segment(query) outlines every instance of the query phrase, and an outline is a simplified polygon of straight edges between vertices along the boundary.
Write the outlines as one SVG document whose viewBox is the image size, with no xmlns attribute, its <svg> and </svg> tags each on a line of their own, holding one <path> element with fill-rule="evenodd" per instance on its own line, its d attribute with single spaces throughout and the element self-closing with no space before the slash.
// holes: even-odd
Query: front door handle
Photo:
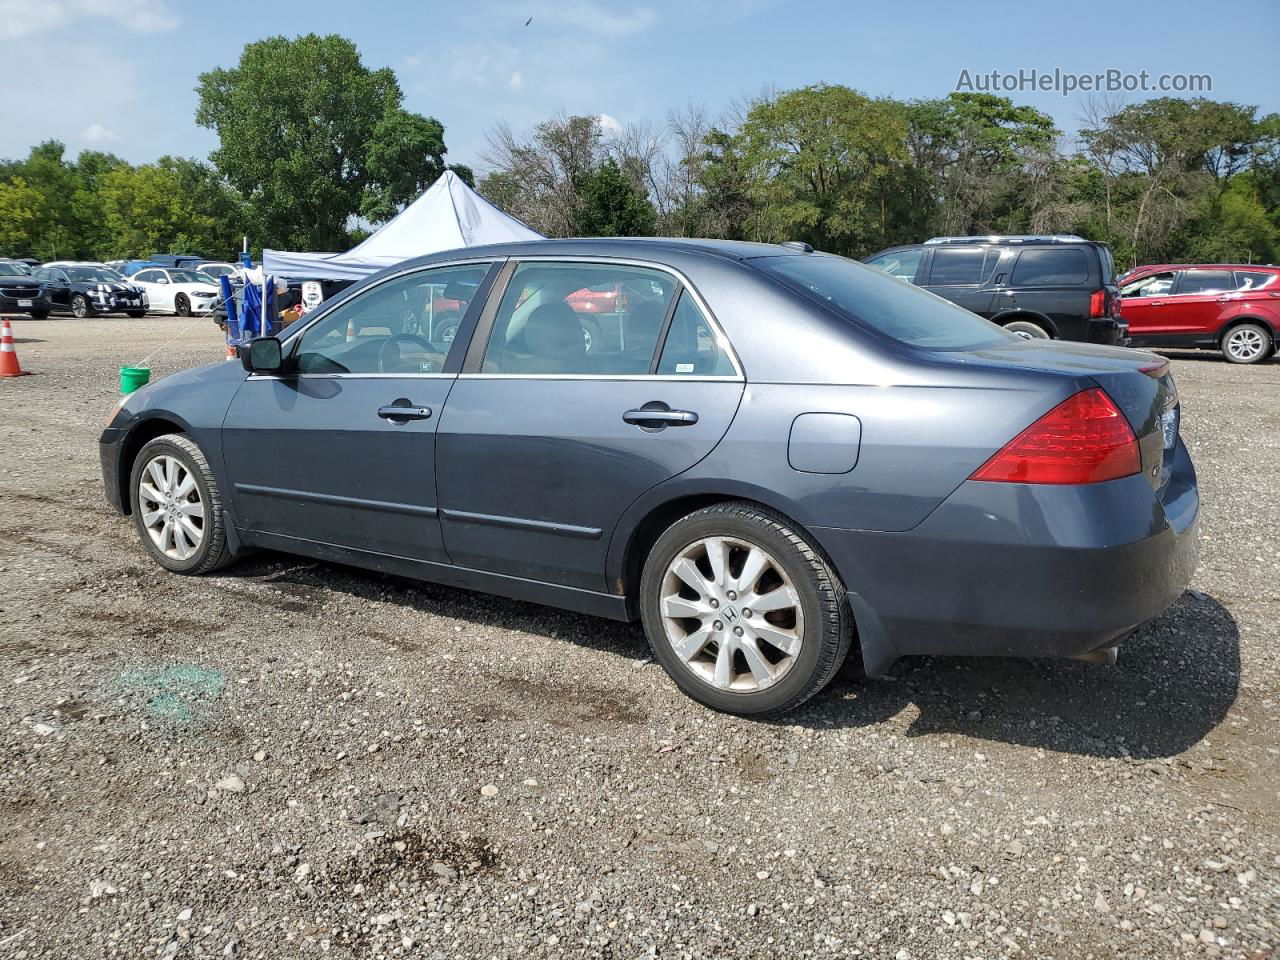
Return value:
<svg viewBox="0 0 1280 960">
<path fill-rule="evenodd" d="M 692 411 L 672 410 L 664 404 L 653 404 L 640 408 L 626 411 L 623 415 L 623 420 L 628 423 L 646 428 L 660 428 L 668 426 L 677 426 L 692 425 L 698 423 L 698 414 Z"/>
<path fill-rule="evenodd" d="M 423 420 L 432 417 L 432 410 L 428 407 L 413 406 L 405 404 L 392 404 L 378 408 L 377 415 L 381 418 L 393 421 Z"/>
</svg>

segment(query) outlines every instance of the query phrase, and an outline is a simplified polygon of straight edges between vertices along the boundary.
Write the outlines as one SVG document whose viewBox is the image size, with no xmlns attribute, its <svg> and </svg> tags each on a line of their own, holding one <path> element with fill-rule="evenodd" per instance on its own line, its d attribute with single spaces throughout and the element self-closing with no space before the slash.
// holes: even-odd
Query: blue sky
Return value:
<svg viewBox="0 0 1280 960">
<path fill-rule="evenodd" d="M 1274 1 L 1129 4 L 929 2 L 860 4 L 806 0 L 641 0 L 637 4 L 596 0 L 453 0 L 449 3 L 305 0 L 217 0 L 0 0 L 0 77 L 0 156 L 17 157 L 42 138 L 62 139 L 73 154 L 84 146 L 110 150 L 136 163 L 167 154 L 203 157 L 217 144 L 213 135 L 194 124 L 196 76 L 205 69 L 234 65 L 245 42 L 276 33 L 337 32 L 355 40 L 368 66 L 391 66 L 399 76 L 408 107 L 444 122 L 450 161 L 481 165 L 486 131 L 502 119 L 520 131 L 558 111 L 605 116 L 620 123 L 662 120 L 670 108 L 697 102 L 717 112 L 744 95 L 820 82 L 846 84 L 869 94 L 909 98 L 942 96 L 953 90 L 962 71 L 1062 70 L 1080 74 L 1109 70 L 1211 74 L 1211 96 L 1280 111 L 1280 86 L 1274 76 L 1280 5 Z M 1084 96 L 1028 91 L 1009 95 L 1051 113 L 1065 131 L 1077 127 Z"/>
</svg>

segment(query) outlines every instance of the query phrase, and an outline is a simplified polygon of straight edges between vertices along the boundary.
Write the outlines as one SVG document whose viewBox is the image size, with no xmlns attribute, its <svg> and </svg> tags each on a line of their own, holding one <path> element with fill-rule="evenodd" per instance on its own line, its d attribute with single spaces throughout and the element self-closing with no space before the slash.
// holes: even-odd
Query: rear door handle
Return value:
<svg viewBox="0 0 1280 960">
<path fill-rule="evenodd" d="M 679 426 L 696 424 L 698 420 L 698 414 L 692 411 L 674 410 L 666 408 L 665 404 L 660 407 L 655 405 L 626 411 L 623 415 L 623 420 L 630 424 L 650 428 L 659 428 L 667 426 Z"/>
<path fill-rule="evenodd" d="M 382 418 L 394 421 L 425 420 L 432 416 L 432 408 L 392 404 L 378 408 L 377 415 Z"/>
</svg>

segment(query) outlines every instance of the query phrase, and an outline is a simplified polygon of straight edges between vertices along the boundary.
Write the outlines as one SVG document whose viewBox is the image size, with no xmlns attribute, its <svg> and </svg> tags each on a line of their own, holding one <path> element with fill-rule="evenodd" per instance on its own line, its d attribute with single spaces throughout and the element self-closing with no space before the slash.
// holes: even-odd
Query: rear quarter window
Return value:
<svg viewBox="0 0 1280 960">
<path fill-rule="evenodd" d="M 1021 252 L 1012 272 L 1011 284 L 1023 286 L 1077 285 L 1087 283 L 1089 276 L 1088 256 L 1083 249 L 1050 248 L 1046 249 L 1029 249 Z"/>
</svg>

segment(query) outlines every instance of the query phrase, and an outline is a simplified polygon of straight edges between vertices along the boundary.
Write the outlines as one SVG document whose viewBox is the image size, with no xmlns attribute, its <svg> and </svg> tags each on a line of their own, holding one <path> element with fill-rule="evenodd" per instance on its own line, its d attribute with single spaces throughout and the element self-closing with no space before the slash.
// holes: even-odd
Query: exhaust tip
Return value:
<svg viewBox="0 0 1280 960">
<path fill-rule="evenodd" d="M 1085 662 L 1102 664 L 1106 666 L 1114 666 L 1118 658 L 1118 645 L 1112 645 L 1088 652 L 1075 655 L 1071 659 Z"/>
</svg>

